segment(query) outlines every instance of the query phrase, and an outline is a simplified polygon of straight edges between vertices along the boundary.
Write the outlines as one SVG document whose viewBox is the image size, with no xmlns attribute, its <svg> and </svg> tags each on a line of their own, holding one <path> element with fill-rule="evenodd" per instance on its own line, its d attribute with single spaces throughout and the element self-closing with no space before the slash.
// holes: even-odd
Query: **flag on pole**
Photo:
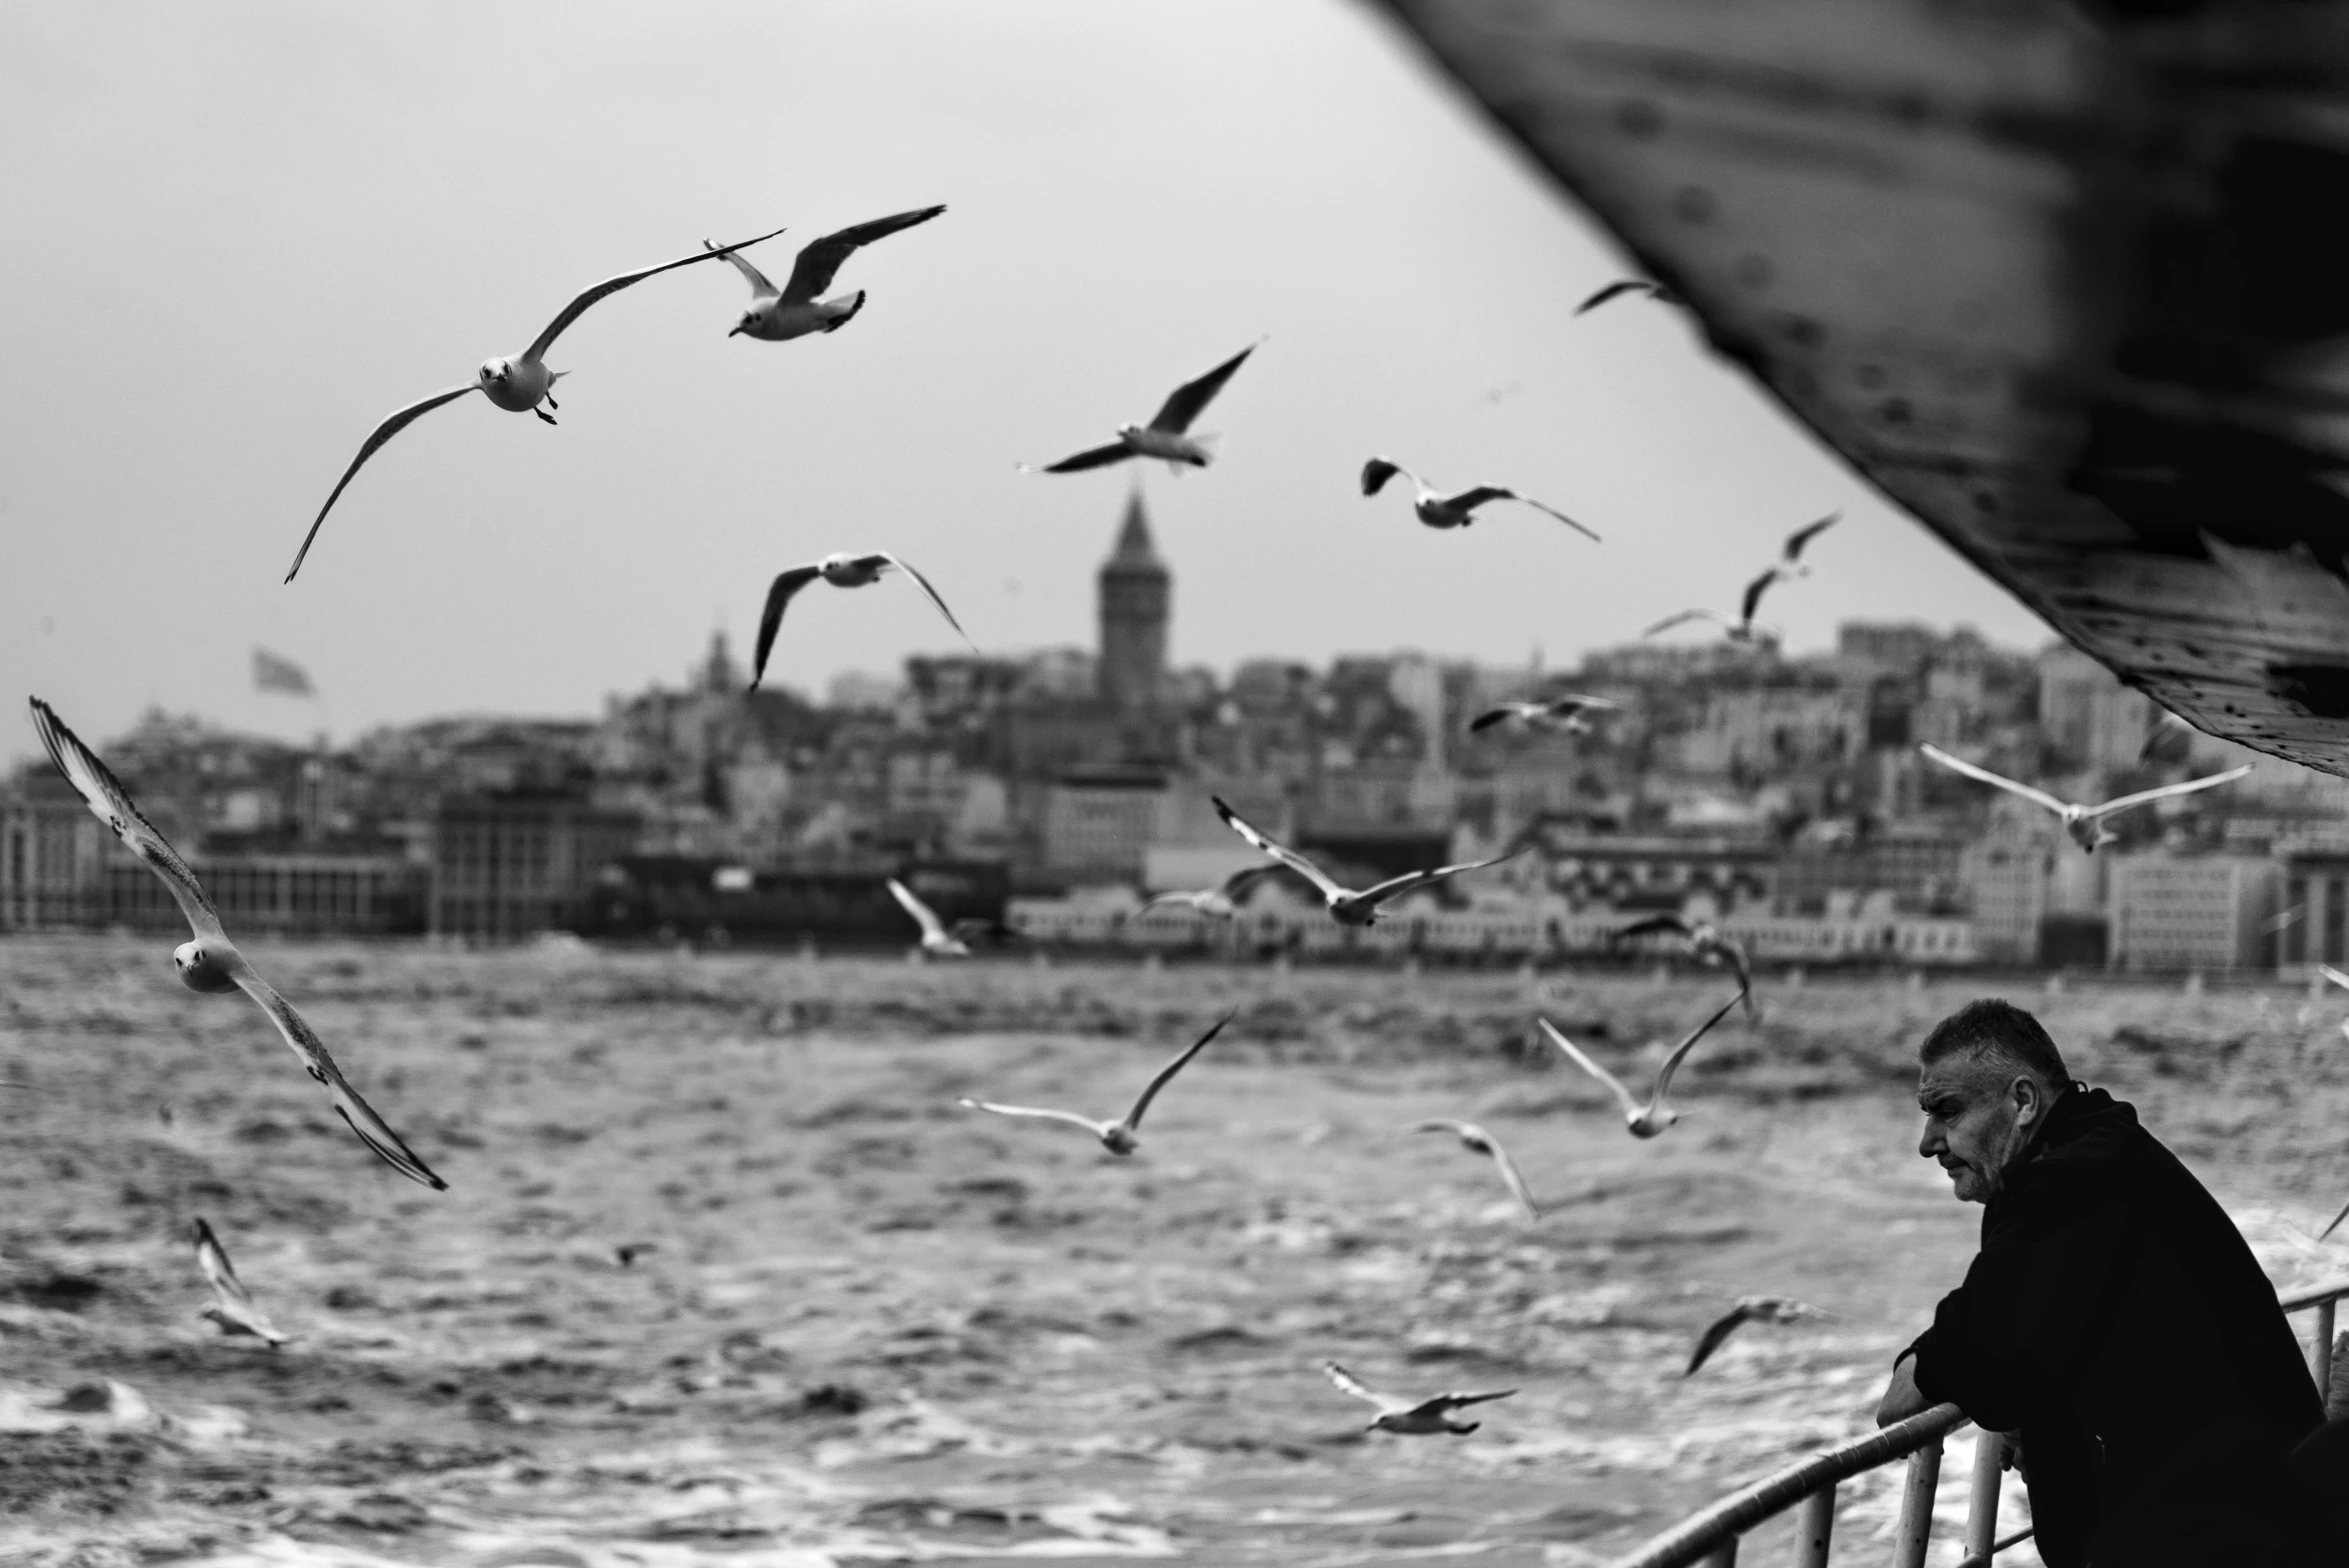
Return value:
<svg viewBox="0 0 2349 1568">
<path fill-rule="evenodd" d="M 256 646 L 253 650 L 253 677 L 255 689 L 262 692 L 275 692 L 302 697 L 313 697 L 315 693 L 309 677 L 299 664 Z"/>
</svg>

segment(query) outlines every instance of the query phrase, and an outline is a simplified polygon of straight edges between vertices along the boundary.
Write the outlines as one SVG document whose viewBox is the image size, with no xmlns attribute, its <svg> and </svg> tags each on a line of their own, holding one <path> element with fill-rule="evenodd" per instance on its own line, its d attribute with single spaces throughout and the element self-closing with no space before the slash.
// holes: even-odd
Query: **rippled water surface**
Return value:
<svg viewBox="0 0 2349 1568">
<path fill-rule="evenodd" d="M 952 1560 L 1597 1564 L 1735 1485 L 1865 1428 L 1887 1366 L 1970 1256 L 1976 1216 L 1915 1153 L 1906 1052 L 1972 986 L 1853 980 L 1768 985 L 1765 1022 L 1724 1026 L 1683 1075 L 1689 1119 L 1645 1145 L 1530 1033 L 1538 1009 L 1629 1075 L 1720 993 L 1718 978 L 901 962 L 540 950 L 470 955 L 407 947 L 291 946 L 256 951 L 373 1102 L 453 1185 L 436 1196 L 374 1164 L 248 1003 L 181 991 L 154 940 L 33 938 L 0 945 L 0 1555 L 28 1563 L 647 1565 L 664 1568 Z M 2349 1274 L 2349 1250 L 2307 1239 L 2349 1188 L 2335 1129 L 2349 1107 L 2349 1061 L 2328 1002 L 2149 985 L 2042 999 L 2077 1073 L 2129 1097 L 2228 1203 L 2280 1280 Z M 1162 1060 L 1235 1004 L 1240 1017 L 1151 1110 L 1138 1156 L 1115 1160 L 1077 1130 L 965 1112 L 959 1094 L 1118 1113 Z M 1378 1435 L 1317 1370 L 1329 1357 L 1396 1390 L 1517 1389 L 1463 1439 Z M 213 1334 L 183 1231 L 201 1213 L 292 1343 L 280 1354 Z M 1740 1332 L 1695 1379 L 1678 1376 L 1696 1331 L 1740 1293 L 1799 1295 L 1834 1320 Z M 1524 1224 L 1486 1165 L 1447 1139 L 1399 1130 L 1434 1114 L 1480 1120 L 1512 1147 L 1548 1212 Z M 1899 1478 L 1887 1470 L 1845 1488 L 1839 1540 L 1888 1536 Z M 1960 1514 L 1969 1448 L 1961 1437 L 1944 1464 L 1943 1511 Z"/>
</svg>

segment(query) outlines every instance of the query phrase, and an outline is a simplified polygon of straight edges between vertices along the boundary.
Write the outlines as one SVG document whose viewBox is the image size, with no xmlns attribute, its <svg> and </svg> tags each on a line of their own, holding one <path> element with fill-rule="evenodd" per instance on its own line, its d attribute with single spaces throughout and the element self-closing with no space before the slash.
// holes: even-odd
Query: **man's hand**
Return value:
<svg viewBox="0 0 2349 1568">
<path fill-rule="evenodd" d="M 1892 1425 L 1926 1411 L 1932 1406 L 1915 1383 L 1913 1358 L 1906 1355 L 1897 1363 L 1890 1382 L 1877 1410 L 1876 1423 L 1880 1428 Z"/>
</svg>

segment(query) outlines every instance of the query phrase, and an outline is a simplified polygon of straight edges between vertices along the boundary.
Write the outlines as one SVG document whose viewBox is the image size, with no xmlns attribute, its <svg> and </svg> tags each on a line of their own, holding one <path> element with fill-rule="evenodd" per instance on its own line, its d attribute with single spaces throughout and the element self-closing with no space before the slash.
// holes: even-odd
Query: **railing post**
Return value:
<svg viewBox="0 0 2349 1568">
<path fill-rule="evenodd" d="M 1922 1568 L 1932 1533 L 1932 1513 L 1942 1454 L 1942 1442 L 1938 1437 L 1909 1455 L 1903 1499 L 1897 1527 L 1893 1568 Z"/>
<path fill-rule="evenodd" d="M 2336 1314 L 2336 1300 L 2329 1298 L 2316 1304 L 2312 1312 L 2313 1322 L 2308 1353 L 2309 1365 L 2320 1399 L 2329 1401 L 2331 1377 L 2331 1356 Z"/>
<path fill-rule="evenodd" d="M 1798 1506 L 1795 1524 L 1795 1546 L 1791 1561 L 1794 1568 L 1828 1568 L 1832 1529 L 1835 1518 L 1836 1483 L 1830 1482 L 1804 1498 Z"/>
<path fill-rule="evenodd" d="M 1965 1555 L 1988 1557 L 1996 1537 L 1997 1514 L 2006 1441 L 2004 1434 L 1978 1428 L 1964 1541 Z"/>
</svg>

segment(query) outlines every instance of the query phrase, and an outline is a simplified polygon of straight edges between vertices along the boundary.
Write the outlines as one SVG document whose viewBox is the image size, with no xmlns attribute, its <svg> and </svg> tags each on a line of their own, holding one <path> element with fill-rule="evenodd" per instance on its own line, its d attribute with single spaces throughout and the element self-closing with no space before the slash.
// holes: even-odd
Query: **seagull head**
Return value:
<svg viewBox="0 0 2349 1568">
<path fill-rule="evenodd" d="M 762 313 L 755 309 L 745 311 L 735 327 L 729 331 L 728 336 L 738 335 L 746 332 L 755 334 L 756 329 L 762 324 Z"/>
<path fill-rule="evenodd" d="M 485 387 L 503 384 L 512 377 L 512 367 L 510 361 L 502 356 L 485 360 L 477 373 L 480 383 Z"/>
<path fill-rule="evenodd" d="M 235 982 L 224 962 L 207 948 L 199 938 L 182 944 L 173 951 L 172 960 L 179 979 L 191 990 L 206 993 L 219 993 L 235 989 Z"/>
<path fill-rule="evenodd" d="M 1101 1135 L 1101 1142 L 1110 1153 L 1121 1156 L 1131 1155 L 1139 1146 L 1139 1139 L 1131 1129 L 1121 1124 L 1113 1126 Z"/>
<path fill-rule="evenodd" d="M 1116 427 L 1115 434 L 1122 439 L 1132 441 L 1143 433 L 1144 427 L 1138 423 L 1128 422 Z"/>
</svg>

